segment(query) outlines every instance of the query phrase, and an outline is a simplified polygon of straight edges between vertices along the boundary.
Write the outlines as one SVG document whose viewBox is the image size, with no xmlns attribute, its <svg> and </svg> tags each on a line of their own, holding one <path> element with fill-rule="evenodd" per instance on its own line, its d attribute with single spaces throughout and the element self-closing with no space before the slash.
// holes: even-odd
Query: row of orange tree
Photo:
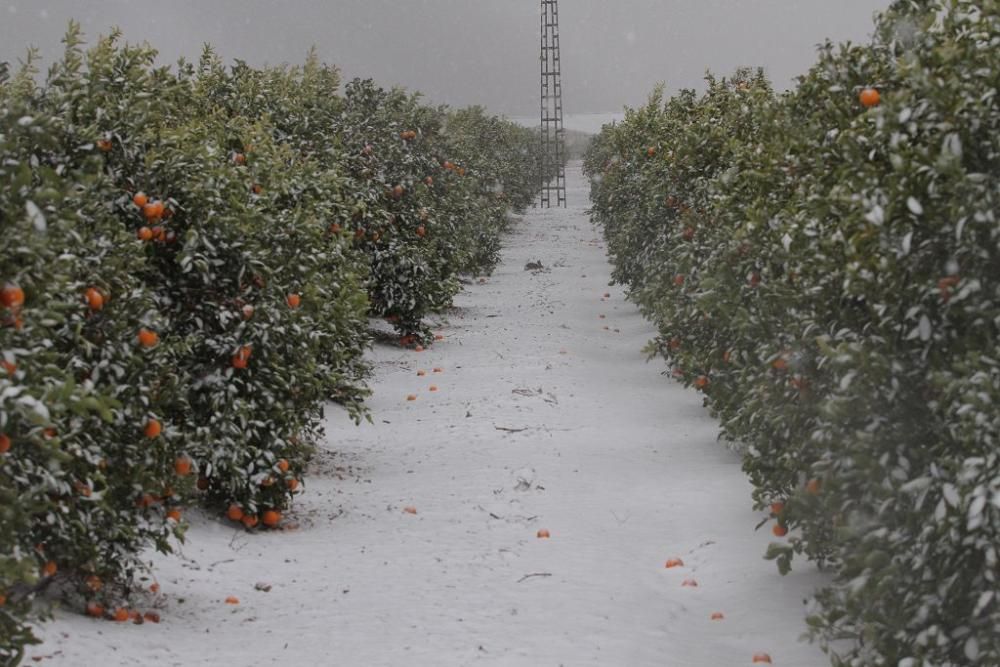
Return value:
<svg viewBox="0 0 1000 667">
<path fill-rule="evenodd" d="M 1000 27 L 1000 2 L 958 0 L 951 2 L 896 2 L 880 16 L 872 43 L 822 46 L 817 63 L 789 93 L 776 95 L 761 72 L 742 70 L 726 80 L 709 79 L 703 95 L 687 90 L 665 101 L 660 91 L 618 125 L 606 127 L 587 157 L 595 219 L 604 229 L 618 280 L 660 331 L 649 351 L 666 359 L 675 377 L 703 392 L 706 404 L 721 421 L 722 434 L 742 453 L 758 507 L 767 511 L 776 541 L 767 554 L 786 573 L 799 553 L 833 571 L 834 581 L 818 593 L 807 622 L 837 666 L 1000 664 L 1000 327 Z"/>
<path fill-rule="evenodd" d="M 0 663 L 19 662 L 43 592 L 61 595 L 92 616 L 120 618 L 147 547 L 167 552 L 184 531 L 184 510 L 201 504 L 250 531 L 276 527 L 297 493 L 319 437 L 323 407 L 333 400 L 363 419 L 371 316 L 393 321 L 406 345 L 431 344 L 425 316 L 450 304 L 462 274 L 487 273 L 494 267 L 509 213 L 529 203 L 540 177 L 536 133 L 474 109 L 459 111 L 425 105 L 418 96 L 357 80 L 343 86 L 336 71 L 310 56 L 302 67 L 254 69 L 241 62 L 226 68 L 212 52 L 172 68 L 156 66 L 151 47 L 121 45 L 117 33 L 84 51 L 78 27 L 70 26 L 64 54 L 39 84 L 33 56 L 19 73 L 0 68 Z"/>
</svg>

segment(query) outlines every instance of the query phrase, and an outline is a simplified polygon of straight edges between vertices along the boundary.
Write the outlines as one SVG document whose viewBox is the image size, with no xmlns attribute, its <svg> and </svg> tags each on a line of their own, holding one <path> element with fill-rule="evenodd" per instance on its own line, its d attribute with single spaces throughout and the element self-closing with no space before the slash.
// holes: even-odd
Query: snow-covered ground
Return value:
<svg viewBox="0 0 1000 667">
<path fill-rule="evenodd" d="M 755 652 L 768 652 L 777 666 L 810 667 L 829 664 L 817 648 L 801 642 L 805 597 L 822 579 L 807 570 L 782 578 L 763 556 L 771 531 L 753 531 L 758 519 L 737 456 L 715 440 L 717 426 L 703 411 L 699 397 L 662 376 L 662 363 L 647 363 L 640 349 L 654 332 L 616 288 L 611 288 L 603 244 L 585 216 L 587 191 L 577 163 L 569 171 L 569 210 L 531 211 L 509 239 L 504 263 L 490 280 L 469 286 L 440 330 L 447 338 L 422 354 L 384 346 L 375 350 L 374 425 L 353 426 L 337 409 L 331 409 L 328 443 L 293 514 L 293 530 L 250 535 L 209 517 L 196 518 L 181 556 L 155 558 L 160 595 L 137 601 L 139 609 L 157 608 L 160 624 L 116 624 L 62 612 L 42 629 L 46 643 L 28 651 L 48 665 L 217 665 L 458 666 L 463 665 L 724 667 L 750 665 Z M 684 568 L 665 569 L 669 558 L 683 558 Z M 535 537 L 540 528 L 551 532 L 549 540 Z M 545 269 L 524 270 L 538 260 Z"/>
</svg>

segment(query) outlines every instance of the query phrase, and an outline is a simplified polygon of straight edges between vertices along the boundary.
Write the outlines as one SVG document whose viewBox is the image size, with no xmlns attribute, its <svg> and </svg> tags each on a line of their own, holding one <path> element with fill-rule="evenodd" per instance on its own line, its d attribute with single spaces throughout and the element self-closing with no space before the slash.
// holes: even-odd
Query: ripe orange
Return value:
<svg viewBox="0 0 1000 667">
<path fill-rule="evenodd" d="M 150 348 L 158 344 L 159 338 L 157 333 L 145 328 L 141 328 L 138 334 L 138 341 L 143 347 Z"/>
<path fill-rule="evenodd" d="M 780 524 L 773 525 L 772 532 L 776 537 L 784 537 L 788 532 L 788 528 Z"/>
<path fill-rule="evenodd" d="M 656 148 L 651 146 L 647 148 L 647 156 L 650 157 L 654 157 L 656 154 Z"/>
<path fill-rule="evenodd" d="M 780 501 L 777 501 L 770 504 L 770 509 L 772 514 L 777 515 L 781 514 L 784 509 L 784 503 Z"/>
<path fill-rule="evenodd" d="M 782 357 L 779 357 L 772 362 L 772 366 L 775 370 L 782 371 L 787 370 L 788 366 L 787 360 Z"/>
<path fill-rule="evenodd" d="M 104 297 L 96 288 L 88 288 L 85 293 L 85 298 L 91 310 L 97 311 L 102 309 L 104 305 Z"/>
<path fill-rule="evenodd" d="M 233 162 L 237 165 L 244 165 L 246 162 L 246 156 L 242 153 L 235 153 L 233 156 Z"/>
<path fill-rule="evenodd" d="M 161 619 L 158 613 L 154 612 L 146 612 L 143 616 L 144 620 L 148 622 L 155 623 L 159 623 Z"/>
<path fill-rule="evenodd" d="M 287 479 L 287 487 L 291 492 L 295 492 L 298 488 L 300 483 L 298 479 L 294 478 Z"/>
<path fill-rule="evenodd" d="M 422 370 L 418 370 L 417 372 L 417 376 L 419 377 L 423 377 L 427 375 L 426 371 Z"/>
<path fill-rule="evenodd" d="M 227 518 L 233 521 L 241 521 L 244 517 L 244 512 L 237 504 L 233 504 L 229 506 L 226 514 Z"/>
<path fill-rule="evenodd" d="M 22 289 L 18 286 L 12 283 L 6 283 L 0 291 L 0 301 L 7 309 L 17 309 L 24 305 L 25 295 Z"/>
<path fill-rule="evenodd" d="M 0 368 L 3 368 L 8 375 L 12 376 L 16 373 L 17 369 L 16 364 L 5 359 L 0 359 Z"/>
<path fill-rule="evenodd" d="M 300 305 L 301 301 L 300 295 L 293 293 L 287 295 L 286 300 L 289 307 L 293 309 L 297 309 Z"/>
<path fill-rule="evenodd" d="M 819 495 L 821 491 L 822 484 L 821 480 L 813 478 L 808 481 L 805 488 L 807 492 L 812 495 Z"/>
<path fill-rule="evenodd" d="M 132 201 L 137 207 L 141 209 L 145 207 L 148 202 L 148 198 L 146 194 L 140 191 L 136 193 L 133 197 Z"/>
<path fill-rule="evenodd" d="M 166 514 L 167 519 L 176 523 L 180 523 L 181 519 L 181 511 L 177 509 L 170 509 Z"/>
<path fill-rule="evenodd" d="M 752 664 L 773 664 L 770 656 L 766 653 L 758 653 L 753 656 L 752 660 Z"/>
<path fill-rule="evenodd" d="M 417 396 L 413 394 L 411 394 L 407 396 L 407 401 L 411 401 L 409 402 L 415 401 L 417 400 Z"/>
<path fill-rule="evenodd" d="M 436 368 L 433 369 L 433 373 L 439 374 L 444 372 L 445 371 L 441 368 L 436 367 Z"/>
<path fill-rule="evenodd" d="M 46 577 L 51 577 L 55 575 L 58 570 L 58 566 L 55 562 L 50 560 L 45 563 L 42 568 L 42 575 Z"/>
<path fill-rule="evenodd" d="M 873 88 L 866 88 L 859 94 L 859 99 L 862 105 L 866 108 L 870 108 L 880 104 L 881 98 L 879 91 Z"/>
<path fill-rule="evenodd" d="M 0 434 L 0 454 L 7 453 L 11 448 L 12 441 L 8 435 L 4 434 Z"/>
<path fill-rule="evenodd" d="M 336 223 L 332 223 L 329 228 L 329 232 L 332 234 L 339 234 L 341 231 L 341 226 Z"/>
<path fill-rule="evenodd" d="M 276 465 L 281 472 L 284 473 L 288 472 L 290 466 L 289 462 L 285 459 L 278 460 Z"/>
<path fill-rule="evenodd" d="M 674 281 L 674 285 L 677 286 L 683 286 L 685 279 L 684 275 L 680 274 L 679 274 L 675 276 Z"/>
<path fill-rule="evenodd" d="M 266 526 L 272 528 L 277 526 L 281 520 L 281 513 L 275 510 L 266 510 L 262 516 L 262 523 Z"/>
<path fill-rule="evenodd" d="M 724 620 L 725 617 L 723 613 L 719 612 L 715 612 L 711 614 L 710 619 L 714 621 Z"/>
<path fill-rule="evenodd" d="M 186 476 L 190 474 L 192 470 L 192 460 L 185 456 L 184 457 L 180 457 L 175 460 L 174 468 L 177 475 L 182 476 Z"/>
<path fill-rule="evenodd" d="M 136 235 L 139 240 L 146 242 L 152 240 L 154 235 L 151 229 L 147 226 L 142 226 L 137 230 Z"/>
<path fill-rule="evenodd" d="M 95 602 L 88 602 L 86 606 L 85 611 L 87 615 L 95 618 L 99 618 L 103 616 L 104 612 L 103 606 Z"/>
<path fill-rule="evenodd" d="M 708 386 L 710 382 L 708 377 L 704 376 L 700 376 L 695 380 L 694 385 L 695 387 L 700 390 L 704 389 Z"/>
<path fill-rule="evenodd" d="M 251 188 L 252 192 L 256 195 L 260 195 L 262 191 L 262 186 L 258 183 L 254 183 Z"/>
<path fill-rule="evenodd" d="M 551 537 L 549 529 L 541 529 L 537 531 L 536 537 L 539 539 L 548 539 Z"/>
<path fill-rule="evenodd" d="M 247 304 L 242 307 L 243 318 L 247 320 L 251 318 L 254 314 L 255 310 L 254 306 L 250 304 Z"/>
<path fill-rule="evenodd" d="M 670 569 L 684 566 L 683 560 L 679 558 L 673 558 L 667 560 L 665 564 L 665 569 Z"/>
<path fill-rule="evenodd" d="M 97 575 L 91 575 L 86 578 L 84 582 L 88 589 L 95 593 L 100 591 L 103 586 L 103 582 Z"/>
<path fill-rule="evenodd" d="M 115 622 L 125 622 L 129 620 L 130 614 L 128 610 L 124 608 L 118 608 L 114 613 L 113 618 Z"/>
<path fill-rule="evenodd" d="M 417 514 L 417 511 L 415 507 L 411 506 L 406 506 L 408 507 L 404 507 L 403 511 L 408 514 L 415 515 Z"/>
<path fill-rule="evenodd" d="M 162 424 L 156 419 L 151 417 L 147 422 L 144 428 L 144 436 L 150 439 L 153 439 L 159 436 L 162 431 Z"/>
<path fill-rule="evenodd" d="M 164 206 L 162 202 L 158 201 L 146 203 L 142 208 L 144 217 L 148 220 L 154 221 L 163 218 Z"/>
<path fill-rule="evenodd" d="M 438 387 L 436 385 L 432 385 L 429 387 L 429 391 L 432 392 L 436 392 L 438 391 Z"/>
<path fill-rule="evenodd" d="M 96 143 L 98 149 L 103 152 L 111 152 L 113 145 L 111 141 L 106 139 L 99 139 Z"/>
<path fill-rule="evenodd" d="M 225 599 L 225 603 L 231 605 L 236 605 L 240 604 L 240 602 L 238 598 L 234 596 L 230 596 Z"/>
<path fill-rule="evenodd" d="M 416 231 L 416 235 L 421 238 L 423 238 L 426 234 L 426 228 L 422 225 L 421 225 L 417 227 Z"/>
<path fill-rule="evenodd" d="M 257 526 L 258 522 L 257 517 L 249 514 L 244 514 L 241 520 L 243 524 L 247 529 L 251 529 Z"/>
</svg>

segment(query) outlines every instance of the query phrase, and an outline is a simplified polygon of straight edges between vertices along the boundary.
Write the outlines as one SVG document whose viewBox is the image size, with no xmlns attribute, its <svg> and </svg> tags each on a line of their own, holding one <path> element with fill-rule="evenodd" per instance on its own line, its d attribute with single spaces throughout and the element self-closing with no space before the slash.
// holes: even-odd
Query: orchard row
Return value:
<svg viewBox="0 0 1000 667">
<path fill-rule="evenodd" d="M 114 618 L 140 567 L 139 553 L 150 546 L 166 552 L 183 533 L 185 508 L 201 504 L 249 530 L 280 526 L 283 512 L 302 487 L 307 462 L 319 437 L 324 404 L 336 400 L 362 420 L 370 316 L 386 318 L 409 346 L 432 344 L 425 316 L 448 306 L 463 274 L 488 273 L 496 263 L 508 213 L 530 204 L 541 176 L 536 133 L 473 108 L 457 111 L 425 105 L 414 95 L 358 80 L 342 85 L 337 71 L 310 57 L 302 67 L 254 69 L 242 63 L 227 69 L 209 49 L 197 62 L 157 68 L 150 47 L 122 45 L 115 34 L 86 52 L 73 25 L 62 57 L 39 85 L 31 60 L 18 74 L 0 68 L 0 534 L 0 663 L 20 660 L 39 592 L 57 590 L 81 610 Z"/>
<path fill-rule="evenodd" d="M 741 452 L 760 509 L 767 511 L 776 540 L 768 554 L 786 573 L 797 553 L 829 567 L 837 576 L 810 607 L 809 628 L 839 666 L 1000 664 L 1000 314 L 1000 112 L 997 97 L 1000 62 L 1000 2 L 896 2 L 880 18 L 871 44 L 821 47 L 818 62 L 789 93 L 776 94 L 761 73 L 746 70 L 726 80 L 709 79 L 705 94 L 686 91 L 665 101 L 660 93 L 601 135 L 587 157 L 595 219 L 604 229 L 618 280 L 660 331 L 650 350 L 666 359 L 675 377 L 703 392 L 706 404 L 721 420 L 723 436 Z"/>
</svg>

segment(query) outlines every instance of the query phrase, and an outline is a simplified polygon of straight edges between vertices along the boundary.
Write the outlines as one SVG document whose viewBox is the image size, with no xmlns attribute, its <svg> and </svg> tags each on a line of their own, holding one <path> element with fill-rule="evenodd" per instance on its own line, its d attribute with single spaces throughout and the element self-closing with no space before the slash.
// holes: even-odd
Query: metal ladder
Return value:
<svg viewBox="0 0 1000 667">
<path fill-rule="evenodd" d="M 554 199 L 557 206 L 566 207 L 566 180 L 564 164 L 565 147 L 562 94 L 558 7 L 558 0 L 541 0 L 541 77 L 540 96 L 542 169 L 539 207 L 551 208 Z M 548 176 L 554 172 L 554 179 Z"/>
</svg>

